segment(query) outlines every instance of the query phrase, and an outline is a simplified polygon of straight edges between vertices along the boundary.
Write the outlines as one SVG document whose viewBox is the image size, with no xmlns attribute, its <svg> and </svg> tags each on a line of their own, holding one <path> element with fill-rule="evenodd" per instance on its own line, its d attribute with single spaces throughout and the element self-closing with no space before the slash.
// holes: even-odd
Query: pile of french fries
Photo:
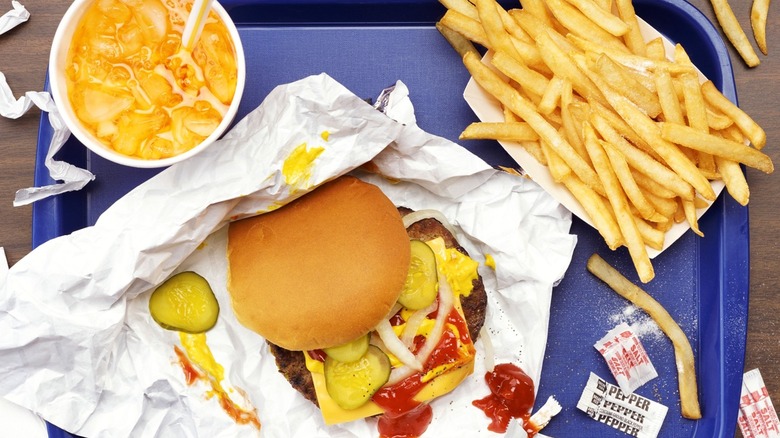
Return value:
<svg viewBox="0 0 780 438">
<path fill-rule="evenodd" d="M 740 163 L 767 173 L 773 172 L 772 160 L 760 151 L 766 143 L 766 132 L 708 81 L 700 83 L 698 73 L 682 46 L 676 45 L 672 59 L 668 59 L 662 39 L 644 41 L 631 0 L 524 0 L 521 8 L 506 10 L 494 0 L 439 0 L 448 9 L 436 26 L 463 58 L 463 62 L 477 84 L 502 104 L 504 123 L 473 123 L 463 131 L 461 139 L 492 139 L 519 143 L 539 162 L 547 166 L 553 179 L 567 188 L 578 201 L 612 250 L 626 245 L 641 281 L 647 283 L 655 276 L 646 246 L 661 250 L 666 232 L 676 223 L 687 221 L 698 235 L 697 209 L 705 207 L 717 197 L 710 181 L 722 180 L 731 195 L 743 205 L 748 204 L 749 190 Z M 474 43 L 490 50 L 484 62 Z"/>
</svg>

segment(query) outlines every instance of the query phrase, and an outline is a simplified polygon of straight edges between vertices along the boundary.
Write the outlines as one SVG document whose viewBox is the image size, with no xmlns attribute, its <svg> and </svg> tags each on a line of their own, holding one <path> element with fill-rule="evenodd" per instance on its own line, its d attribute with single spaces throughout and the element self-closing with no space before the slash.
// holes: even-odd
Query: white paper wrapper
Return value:
<svg viewBox="0 0 780 438">
<path fill-rule="evenodd" d="M 222 307 L 218 323 L 206 336 L 215 359 L 225 367 L 224 387 L 246 390 L 260 417 L 263 437 L 376 436 L 373 420 L 326 428 L 317 409 L 292 389 L 279 373 L 262 339 L 236 322 L 226 291 L 225 226 L 233 218 L 262 212 L 306 192 L 311 187 L 348 172 L 372 159 L 383 175 L 401 180 L 395 184 L 376 174 L 352 173 L 380 186 L 397 205 L 440 209 L 460 230 L 459 241 L 479 261 L 491 253 L 498 269 L 480 269 L 489 295 L 487 326 L 500 362 L 515 362 L 539 383 L 546 342 L 552 286 L 568 268 L 576 238 L 569 234 L 571 215 L 531 181 L 494 170 L 461 147 L 409 125 L 397 124 L 324 74 L 279 87 L 219 142 L 198 156 L 168 168 L 115 203 L 90 227 L 45 243 L 13 266 L 0 289 L 0 394 L 70 431 L 87 436 L 188 436 L 229 437 L 258 435 L 252 426 L 237 426 L 219 407 L 216 398 L 206 399 L 206 385 L 187 386 L 173 350 L 179 342 L 177 333 L 163 330 L 152 321 L 147 308 L 149 291 L 175 271 L 192 269 L 209 280 Z M 449 436 L 465 430 L 486 434 L 488 420 L 470 401 L 487 395 L 482 359 L 478 356 L 475 374 L 452 393 L 433 402 L 434 417 L 428 436 Z M 325 148 L 311 169 L 310 186 L 297 190 L 286 185 L 280 168 L 290 152 L 302 143 Z M 328 141 L 319 137 L 326 130 Z"/>
<path fill-rule="evenodd" d="M 30 16 L 30 14 L 22 4 L 15 0 L 13 0 L 12 5 L 13 9 L 0 16 L 0 35 L 5 33 L 28 20 Z"/>
<path fill-rule="evenodd" d="M 500 141 L 500 143 L 509 154 L 531 178 L 539 184 L 558 201 L 584 222 L 593 225 L 588 215 L 573 195 L 561 184 L 554 181 L 547 167 L 541 164 L 518 143 L 506 141 Z M 464 91 L 464 98 L 481 121 L 488 122 L 501 122 L 505 120 L 499 103 L 471 79 Z M 653 248 L 647 247 L 648 254 L 652 259 L 663 252 L 685 233 L 691 227 L 686 221 L 674 225 L 666 233 L 663 247 L 660 251 Z M 660 37 L 664 43 L 668 57 L 673 57 L 674 47 L 670 41 L 642 19 L 637 17 L 643 37 L 647 41 Z M 726 185 L 720 180 L 710 182 L 714 191 L 718 196 Z M 697 217 L 701 217 L 709 207 L 697 209 Z M 700 82 L 706 81 L 705 76 L 699 71 Z M 488 53 L 488 59 L 492 55 Z"/>
<path fill-rule="evenodd" d="M 0 116 L 13 119 L 19 118 L 35 105 L 41 110 L 47 112 L 53 132 L 45 160 L 45 165 L 49 171 L 52 179 L 63 182 L 46 186 L 21 189 L 17 191 L 14 201 L 14 206 L 26 205 L 46 197 L 71 191 L 79 190 L 95 178 L 91 172 L 62 161 L 53 158 L 70 136 L 70 132 L 60 116 L 56 106 L 49 93 L 28 91 L 20 99 L 15 99 L 11 90 L 2 72 L 0 72 Z"/>
</svg>

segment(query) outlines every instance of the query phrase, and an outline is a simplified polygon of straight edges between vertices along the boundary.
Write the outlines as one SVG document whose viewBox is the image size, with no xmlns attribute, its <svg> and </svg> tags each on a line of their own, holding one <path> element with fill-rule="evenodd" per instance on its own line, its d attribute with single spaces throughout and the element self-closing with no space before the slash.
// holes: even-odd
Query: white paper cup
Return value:
<svg viewBox="0 0 780 438">
<path fill-rule="evenodd" d="M 168 166 L 186 159 L 204 150 L 219 138 L 229 127 L 237 112 L 246 82 L 246 67 L 243 49 L 239 35 L 234 23 L 223 7 L 216 0 L 212 4 L 212 8 L 220 17 L 227 27 L 235 49 L 237 66 L 237 82 L 234 97 L 221 122 L 213 133 L 192 149 L 175 156 L 161 159 L 143 159 L 122 154 L 105 145 L 84 127 L 77 117 L 68 97 L 65 70 L 70 45 L 76 30 L 87 9 L 93 4 L 95 0 L 75 0 L 63 16 L 55 34 L 49 60 L 49 81 L 52 96 L 65 123 L 74 136 L 91 151 L 106 159 L 119 164 L 139 168 L 156 168 Z"/>
</svg>

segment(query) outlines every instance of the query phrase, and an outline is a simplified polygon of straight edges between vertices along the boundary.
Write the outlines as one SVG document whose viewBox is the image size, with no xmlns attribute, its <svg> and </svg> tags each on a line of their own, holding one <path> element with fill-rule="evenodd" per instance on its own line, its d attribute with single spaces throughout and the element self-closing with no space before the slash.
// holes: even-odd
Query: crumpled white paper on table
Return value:
<svg viewBox="0 0 780 438">
<path fill-rule="evenodd" d="M 13 9 L 0 16 L 0 35 L 5 33 L 28 20 L 30 16 L 30 14 L 22 4 L 15 0 L 13 0 L 12 5 Z"/>
<path fill-rule="evenodd" d="M 150 290 L 177 270 L 195 270 L 209 280 L 222 307 L 218 323 L 206 336 L 215 359 L 225 367 L 224 387 L 246 390 L 260 417 L 263 437 L 377 436 L 374 419 L 326 428 L 314 406 L 293 390 L 279 373 L 263 339 L 236 322 L 225 287 L 225 225 L 233 218 L 259 213 L 309 190 L 295 191 L 285 183 L 281 170 L 285 158 L 300 144 L 325 147 L 311 169 L 311 186 L 350 172 L 380 186 L 395 203 L 416 209 L 435 208 L 443 212 L 459 230 L 459 242 L 481 263 L 487 253 L 494 257 L 498 269 L 479 267 L 489 294 L 487 325 L 499 363 L 511 361 L 520 365 L 539 384 L 546 342 L 552 286 L 568 268 L 576 238 L 569 234 L 571 215 L 532 181 L 493 169 L 462 147 L 424 132 L 414 124 L 402 125 L 376 110 L 323 73 L 274 89 L 261 106 L 236 125 L 223 139 L 199 155 L 168 168 L 120 199 L 100 217 L 95 225 L 45 243 L 14 265 L 0 286 L 0 393 L 64 429 L 86 436 L 190 436 L 229 437 L 258 435 L 252 426 L 237 426 L 220 408 L 215 397 L 208 399 L 206 385 L 187 386 L 173 350 L 179 341 L 176 333 L 162 329 L 153 322 L 147 309 Z M 485 430 L 490 421 L 470 401 L 486 396 L 482 342 L 477 342 L 476 372 L 452 393 L 433 401 L 434 418 L 428 436 L 453 436 L 452 432 L 473 431 L 470 436 L 493 435 Z M 354 170 L 372 159 L 383 176 Z"/>
<path fill-rule="evenodd" d="M 16 206 L 27 205 L 38 200 L 54 195 L 72 191 L 79 190 L 95 178 L 91 172 L 62 161 L 53 158 L 70 136 L 70 132 L 60 116 L 56 106 L 49 93 L 28 91 L 20 99 L 15 98 L 7 82 L 4 74 L 0 71 L 0 116 L 12 119 L 16 119 L 22 116 L 34 105 L 43 111 L 48 112 L 48 118 L 53 131 L 47 154 L 45 158 L 45 165 L 52 179 L 61 182 L 41 187 L 24 188 L 17 191 L 12 205 Z M 12 4 L 14 9 L 0 17 L 0 35 L 28 20 L 30 15 L 23 5 L 14 0 Z"/>
</svg>

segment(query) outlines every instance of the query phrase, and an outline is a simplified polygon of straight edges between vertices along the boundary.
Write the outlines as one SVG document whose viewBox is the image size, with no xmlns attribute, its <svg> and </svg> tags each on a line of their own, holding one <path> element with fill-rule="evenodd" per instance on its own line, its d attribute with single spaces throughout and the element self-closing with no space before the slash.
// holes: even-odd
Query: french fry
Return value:
<svg viewBox="0 0 780 438">
<path fill-rule="evenodd" d="M 671 199 L 677 196 L 674 192 L 663 186 L 654 179 L 643 173 L 634 169 L 631 169 L 632 176 L 639 186 L 643 188 L 645 193 L 649 193 L 661 198 L 667 198 Z"/>
<path fill-rule="evenodd" d="M 479 20 L 484 30 L 490 45 L 493 50 L 504 52 L 518 59 L 526 59 L 521 56 L 511 38 L 510 34 L 505 30 L 503 22 L 499 14 L 495 0 L 476 0 L 475 5 L 479 15 Z"/>
<path fill-rule="evenodd" d="M 539 96 L 543 96 L 550 81 L 545 76 L 529 67 L 521 61 L 501 51 L 496 51 L 490 63 L 502 73 L 516 82 L 527 91 Z"/>
<path fill-rule="evenodd" d="M 727 128 L 733 124 L 733 120 L 721 113 L 715 111 L 709 107 L 707 109 L 707 117 L 709 126 L 711 130 L 719 131 Z"/>
<path fill-rule="evenodd" d="M 747 137 L 756 149 L 761 150 L 766 143 L 766 133 L 754 120 L 741 109 L 733 103 L 720 92 L 711 81 L 707 81 L 702 84 L 701 89 L 706 101 L 719 111 L 731 118 L 738 127 Z"/>
<path fill-rule="evenodd" d="M 679 79 L 682 84 L 683 95 L 687 120 L 690 127 L 704 133 L 709 133 L 709 121 L 705 102 L 701 90 L 700 82 L 697 75 L 693 73 L 684 73 L 679 76 Z M 697 164 L 702 173 L 709 179 L 713 180 L 719 178 L 714 159 L 711 155 L 705 152 L 699 151 L 695 154 Z M 678 43 L 675 47 L 675 59 L 677 62 L 693 66 L 687 54 L 681 45 Z M 690 223 L 691 214 L 687 214 Z"/>
<path fill-rule="evenodd" d="M 674 89 L 674 84 L 671 75 L 665 71 L 655 71 L 654 76 L 657 93 L 664 118 L 667 121 L 684 125 L 685 121 L 680 102 Z"/>
<path fill-rule="evenodd" d="M 446 26 L 440 22 L 436 22 L 436 27 L 437 29 L 444 37 L 458 54 L 462 58 L 466 52 L 472 52 L 476 54 L 479 53 L 471 41 L 456 31 Z"/>
<path fill-rule="evenodd" d="M 665 232 L 648 224 L 645 220 L 635 217 L 635 221 L 638 230 L 644 241 L 647 246 L 656 250 L 662 250 L 665 238 Z M 663 223 L 672 222 L 670 221 L 660 222 Z"/>
<path fill-rule="evenodd" d="M 571 169 L 566 165 L 564 161 L 547 143 L 540 141 L 541 149 L 547 161 L 549 170 L 551 175 L 556 182 L 562 183 L 568 176 L 572 174 Z"/>
<path fill-rule="evenodd" d="M 439 0 L 440 3 L 448 9 L 456 11 L 474 20 L 479 21 L 479 15 L 476 8 L 472 3 L 467 0 Z"/>
<path fill-rule="evenodd" d="M 736 162 L 720 157 L 715 156 L 715 160 L 719 173 L 723 180 L 730 195 L 739 203 L 744 206 L 748 205 L 750 194 L 750 190 L 741 167 Z"/>
<path fill-rule="evenodd" d="M 704 237 L 704 235 L 699 228 L 698 224 L 698 220 L 696 211 L 696 207 L 694 201 L 690 201 L 682 200 L 683 211 L 692 231 L 701 237 Z"/>
<path fill-rule="evenodd" d="M 752 46 L 727 0 L 710 0 L 718 22 L 729 40 L 740 55 L 748 67 L 754 67 L 760 64 L 760 61 Z"/>
<path fill-rule="evenodd" d="M 638 106 L 652 118 L 657 117 L 661 112 L 661 106 L 657 95 L 646 88 L 633 77 L 625 71 L 623 66 L 616 63 L 607 56 L 602 54 L 595 62 L 595 70 L 617 91 L 624 95 Z"/>
<path fill-rule="evenodd" d="M 625 35 L 629 30 L 629 26 L 618 17 L 614 15 L 608 10 L 606 10 L 591 0 L 567 0 L 567 2 L 575 7 L 585 16 L 605 31 L 617 37 Z"/>
<path fill-rule="evenodd" d="M 754 0 L 751 9 L 751 25 L 756 42 L 759 48 L 764 55 L 768 55 L 766 39 L 766 28 L 769 5 L 770 5 L 770 0 Z"/>
<path fill-rule="evenodd" d="M 698 399 L 698 392 L 696 379 L 694 355 L 689 341 L 683 331 L 661 304 L 640 288 L 627 279 L 599 256 L 595 254 L 588 259 L 587 270 L 604 282 L 618 294 L 646 312 L 653 319 L 672 342 L 675 354 L 675 361 L 677 365 L 679 390 L 680 395 L 682 416 L 689 419 L 701 419 L 701 411 Z"/>
<path fill-rule="evenodd" d="M 570 174 L 568 177 L 564 178 L 563 183 L 569 191 L 582 206 L 586 213 L 593 223 L 596 229 L 602 237 L 607 245 L 611 250 L 615 250 L 626 243 L 624 240 L 619 227 L 605 200 L 584 183 L 579 180 L 576 176 Z"/>
<path fill-rule="evenodd" d="M 627 32 L 623 35 L 623 39 L 626 45 L 633 54 L 641 56 L 646 56 L 646 45 L 641 33 L 633 5 L 632 0 L 616 0 L 616 8 L 619 16 L 623 22 L 627 24 L 629 28 Z"/>
<path fill-rule="evenodd" d="M 532 141 L 540 139 L 535 131 L 526 123 L 522 122 L 502 123 L 476 122 L 471 124 L 461 133 L 459 139 L 464 140 L 485 139 L 514 141 L 518 142 L 523 141 Z"/>
<path fill-rule="evenodd" d="M 542 95 L 542 99 L 537 107 L 538 111 L 543 114 L 549 114 L 559 106 L 562 91 L 565 83 L 569 83 L 568 87 L 572 87 L 569 82 L 557 76 L 553 76 L 548 83 Z"/>
<path fill-rule="evenodd" d="M 602 146 L 617 177 L 626 195 L 643 219 L 653 222 L 664 222 L 668 219 L 656 211 L 654 207 L 647 199 L 633 177 L 627 163 L 621 153 L 614 148 L 608 143 L 598 140 L 600 145 Z M 592 132 L 593 128 L 586 124 Z"/>
<path fill-rule="evenodd" d="M 767 173 L 772 173 L 774 169 L 771 158 L 759 151 L 744 144 L 738 143 L 713 134 L 703 133 L 686 126 L 669 123 L 661 123 L 661 137 L 666 141 L 682 145 L 689 148 L 705 152 L 747 165 Z"/>
<path fill-rule="evenodd" d="M 512 12 L 521 12 L 525 11 L 534 17 L 546 26 L 551 28 L 555 27 L 554 26 L 551 14 L 547 8 L 544 0 L 522 0 L 522 10 L 518 9 L 509 12 L 517 21 L 517 17 Z"/>
<path fill-rule="evenodd" d="M 654 278 L 654 269 L 647 253 L 646 246 L 630 210 L 626 196 L 603 148 L 596 138 L 593 130 L 585 128 L 586 133 L 584 142 L 588 153 L 605 190 L 609 201 L 637 272 L 641 281 L 646 283 Z"/>
<path fill-rule="evenodd" d="M 571 85 L 568 81 L 565 82 L 561 97 L 561 110 L 562 126 L 565 136 L 574 149 L 587 161 L 590 162 L 588 153 L 585 148 L 581 134 L 581 125 L 574 118 L 570 109 L 573 101 L 573 95 Z"/>
<path fill-rule="evenodd" d="M 589 100 L 594 100 L 606 105 L 606 100 L 592 81 L 582 74 L 581 70 L 569 55 L 561 49 L 547 33 L 540 33 L 537 37 L 536 41 L 543 59 L 551 69 L 555 75 L 559 76 L 571 82 L 573 89 L 577 91 L 580 95 Z"/>
<path fill-rule="evenodd" d="M 517 91 L 507 84 L 475 55 L 467 53 L 462 60 L 475 80 L 482 88 L 512 110 L 516 114 L 524 120 L 535 130 L 542 140 L 547 142 L 562 158 L 575 174 L 598 193 L 603 193 L 604 189 L 595 172 L 582 157 L 577 154 L 571 146 L 542 115 L 537 112 L 531 103 L 520 95 Z"/>
<path fill-rule="evenodd" d="M 673 75 L 694 71 L 690 66 L 685 66 L 664 60 L 656 60 L 640 56 L 625 52 L 617 51 L 603 45 L 598 44 L 573 34 L 568 34 L 566 37 L 577 47 L 584 51 L 595 58 L 602 54 L 605 54 L 617 62 L 629 68 L 639 71 L 655 71 L 660 69 L 668 71 Z"/>
<path fill-rule="evenodd" d="M 449 28 L 462 35 L 466 38 L 486 48 L 490 48 L 491 46 L 484 29 L 478 20 L 469 17 L 453 9 L 449 9 L 440 20 L 441 24 Z"/>
<path fill-rule="evenodd" d="M 647 42 L 645 47 L 645 53 L 648 58 L 655 60 L 666 60 L 666 51 L 664 43 L 661 37 L 657 37 Z"/>
</svg>

